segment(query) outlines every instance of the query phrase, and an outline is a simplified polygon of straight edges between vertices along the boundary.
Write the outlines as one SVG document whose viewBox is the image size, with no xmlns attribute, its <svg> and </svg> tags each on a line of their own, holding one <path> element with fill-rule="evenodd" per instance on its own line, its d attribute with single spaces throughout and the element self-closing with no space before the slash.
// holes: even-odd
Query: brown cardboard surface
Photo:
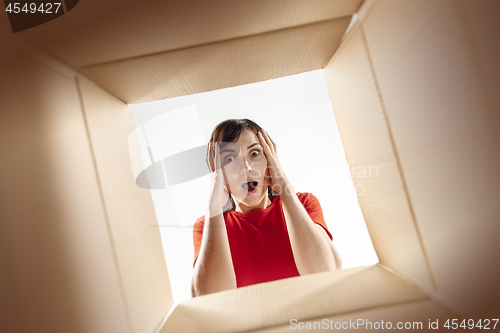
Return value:
<svg viewBox="0 0 500 333">
<path fill-rule="evenodd" d="M 246 331 L 288 323 L 293 318 L 303 320 L 391 304 L 412 301 L 427 298 L 426 294 L 378 265 L 315 274 L 275 281 L 236 289 L 194 298 L 178 305 L 167 320 L 160 333 L 173 332 L 227 332 Z"/>
<path fill-rule="evenodd" d="M 371 11 L 373 7 L 373 5 L 378 1 L 376 0 L 365 0 L 362 5 L 359 9 L 356 14 L 357 18 L 357 20 L 363 21 L 366 17 Z"/>
<path fill-rule="evenodd" d="M 470 46 L 470 32 L 458 3 L 454 1 L 386 1 L 375 3 L 362 24 L 375 75 L 385 107 L 407 186 L 409 199 L 412 204 L 438 290 L 438 295 L 452 307 L 462 308 L 470 315 L 479 315 L 498 305 L 500 297 L 500 268 L 498 264 L 500 224 L 498 219 L 500 215 L 500 154 L 492 121 L 495 114 L 488 106 L 486 87 L 493 91 L 492 81 L 482 78 Z M 498 63 L 485 55 L 482 59 L 484 68 L 498 68 Z M 473 19 L 474 23 L 484 27 L 489 26 L 494 16 L 482 16 L 483 22 Z M 469 2 L 468 6 L 482 6 L 480 2 Z M 385 234 L 393 239 L 400 235 Z"/>
<path fill-rule="evenodd" d="M 408 281 L 431 293 L 432 298 L 463 314 L 487 317 L 498 315 L 500 268 L 498 264 L 500 224 L 499 93 L 498 2 L 465 0 L 371 1 L 361 11 L 360 19 L 333 58 L 329 61 L 360 1 L 301 0 L 199 2 L 187 8 L 186 2 L 83 1 L 68 15 L 13 37 L 33 42 L 56 57 L 40 56 L 35 49 L 19 52 L 1 35 L 1 132 L 0 245 L 0 332 L 153 332 L 172 303 L 161 245 L 149 192 L 134 186 L 127 150 L 128 135 L 134 128 L 126 102 L 134 103 L 184 95 L 265 80 L 324 67 L 340 132 L 351 167 L 378 167 L 377 177 L 354 177 L 354 183 L 366 188 L 359 201 L 380 261 L 402 277 L 391 273 L 380 265 L 323 273 L 267 283 L 195 298 L 177 305 L 161 332 L 183 332 L 282 331 L 291 320 L 359 318 L 409 320 L 458 317 Z M 113 95 L 66 67 L 57 58 L 79 68 Z M 5 27 L 5 14 L 0 14 L 0 26 Z"/>
<path fill-rule="evenodd" d="M 71 11 L 71 15 L 64 15 L 55 20 L 46 23 L 28 30 L 21 32 L 24 36 L 29 35 L 35 36 L 48 33 L 55 33 L 59 31 L 63 33 L 73 32 L 86 27 L 90 23 L 98 21 L 105 17 L 109 17 L 112 13 L 116 12 L 116 8 L 122 8 L 128 6 L 133 2 L 139 1 L 141 0 L 108 0 L 104 1 L 94 0 L 88 0 L 86 1 L 79 1 L 77 5 L 77 11 Z M 6 31 L 12 32 L 7 14 L 3 9 L 0 13 L 0 26 L 6 27 Z M 45 40 L 49 41 L 52 39 L 47 36 L 41 38 L 41 42 Z M 18 32 L 16 35 L 20 35 Z"/>
<path fill-rule="evenodd" d="M 11 29 L 8 20 L 7 14 L 5 12 L 1 12 L 3 13 L 0 16 L 0 32 L 3 33 L 11 32 Z"/>
<path fill-rule="evenodd" d="M 319 317 L 309 320 L 303 322 L 304 328 L 308 321 L 313 329 L 301 329 L 310 332 L 320 332 L 338 330 L 383 331 L 391 329 L 398 329 L 398 325 L 402 326 L 401 330 L 406 331 L 433 331 L 429 327 L 429 322 L 437 322 L 439 329 L 434 331 L 448 331 L 443 326 L 448 319 L 457 319 L 464 320 L 461 316 L 455 313 L 438 303 L 430 300 L 418 300 L 391 305 L 378 307 L 332 316 Z M 294 332 L 300 329 L 296 321 L 292 327 L 289 323 L 267 329 L 245 331 L 245 333 L 267 333 Z M 340 328 L 344 324 L 344 328 L 336 329 L 335 325 L 337 322 Z M 354 325 L 361 319 L 360 326 Z M 315 329 L 314 322 L 318 322 Z M 404 325 L 409 325 L 406 329 Z"/>
<path fill-rule="evenodd" d="M 50 68 L 21 52 L 5 38 L 1 37 L 0 59 L 2 78 L 0 82 L 1 101 L 0 124 L 0 171 L 2 175 L 0 196 L 0 332 L 38 332 L 42 333 L 65 332 L 130 332 L 127 323 L 126 312 L 112 253 L 112 247 L 103 209 L 75 80 Z"/>
<path fill-rule="evenodd" d="M 124 101 L 131 104 L 191 94 L 261 81 L 321 68 L 330 58 L 337 47 L 350 21 L 350 17 L 343 18 L 237 39 L 195 47 L 83 68 L 83 72 L 105 89 Z"/>
<path fill-rule="evenodd" d="M 219 0 L 215 1 L 195 0 L 174 1 L 154 0 L 147 1 L 81 0 L 75 9 L 55 20 L 21 33 L 20 34 L 61 59 L 78 68 L 85 66 L 173 50 L 267 32 L 351 15 L 361 6 L 362 0 L 238 0 Z"/>
<path fill-rule="evenodd" d="M 497 37 L 500 30 L 500 20 L 497 19 L 500 12 L 500 2 L 493 0 L 483 0 L 479 6 L 476 1 L 470 0 L 461 0 L 458 4 L 458 10 L 461 16 L 465 38 L 474 63 L 474 66 L 478 74 L 478 83 L 481 87 L 483 96 L 485 109 L 499 148 L 500 149 L 500 68 L 497 64 L 500 57 L 500 38 Z"/>
<path fill-rule="evenodd" d="M 106 217 L 112 235 L 112 242 L 119 272 L 123 283 L 123 290 L 133 332 L 153 332 L 158 326 L 173 303 L 157 221 L 150 191 L 137 186 L 132 172 L 129 154 L 128 137 L 135 128 L 129 107 L 84 77 L 78 77 L 78 86 L 81 92 L 86 121 L 99 182 L 102 193 Z"/>
<path fill-rule="evenodd" d="M 375 249 L 381 263 L 394 269 L 405 276 L 411 277 L 413 281 L 425 289 L 431 291 L 433 287 L 416 227 L 400 170 L 384 113 L 359 25 L 356 23 L 330 62 L 325 68 L 325 74 L 337 123 L 358 195 L 358 199 Z"/>
</svg>

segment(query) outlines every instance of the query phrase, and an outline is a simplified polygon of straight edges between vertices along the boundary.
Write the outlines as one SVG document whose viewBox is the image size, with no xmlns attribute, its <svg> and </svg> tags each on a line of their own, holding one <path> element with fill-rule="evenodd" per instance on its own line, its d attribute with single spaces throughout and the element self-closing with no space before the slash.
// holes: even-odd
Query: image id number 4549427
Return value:
<svg viewBox="0 0 500 333">
<path fill-rule="evenodd" d="M 49 14 L 58 13 L 62 3 L 53 3 L 47 2 L 49 3 L 42 3 L 39 5 L 36 3 L 9 3 L 6 8 L 6 11 L 12 14 L 21 13 L 21 12 L 28 13 L 42 13 Z"/>
<path fill-rule="evenodd" d="M 495 329 L 498 323 L 499 319 L 482 319 L 484 320 L 479 319 L 477 322 L 473 319 L 467 319 L 469 320 L 463 319 L 460 323 L 459 319 L 448 319 L 443 326 L 448 329 L 472 329 L 476 328 L 483 329 Z"/>
</svg>

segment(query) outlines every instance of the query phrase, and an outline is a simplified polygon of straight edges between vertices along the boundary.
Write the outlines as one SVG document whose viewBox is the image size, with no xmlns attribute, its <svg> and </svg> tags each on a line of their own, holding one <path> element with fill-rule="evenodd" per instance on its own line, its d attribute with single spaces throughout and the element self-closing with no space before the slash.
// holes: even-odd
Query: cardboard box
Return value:
<svg viewBox="0 0 500 333">
<path fill-rule="evenodd" d="M 438 319 L 440 330 L 447 319 L 496 319 L 500 313 L 500 241 L 500 92 L 499 1 L 407 0 L 365 1 L 358 0 L 188 1 L 88 1 L 52 22 L 12 35 L 5 15 L 0 15 L 1 105 L 2 184 L 0 192 L 0 332 L 278 332 L 300 329 L 299 322 L 347 323 L 361 319 L 373 322 L 422 322 L 424 330 Z M 378 265 L 322 273 L 261 284 L 204 296 L 180 303 L 165 322 L 172 300 L 159 233 L 154 227 L 155 215 L 150 192 L 134 185 L 128 152 L 128 136 L 134 128 L 128 103 L 138 103 L 266 80 L 323 67 L 347 158 L 354 165 L 378 165 L 380 177 L 362 180 L 369 183 L 359 202 L 380 261 Z M 345 32 L 355 12 L 358 18 L 345 37 Z"/>
</svg>

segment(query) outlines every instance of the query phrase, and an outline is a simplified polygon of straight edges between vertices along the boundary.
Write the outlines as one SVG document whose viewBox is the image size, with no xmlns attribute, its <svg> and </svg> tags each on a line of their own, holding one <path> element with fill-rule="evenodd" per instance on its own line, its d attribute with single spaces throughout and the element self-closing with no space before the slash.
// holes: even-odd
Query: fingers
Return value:
<svg viewBox="0 0 500 333">
<path fill-rule="evenodd" d="M 263 131 L 259 131 L 259 137 L 267 146 L 270 152 L 273 153 L 277 152 L 276 145 L 265 130 L 261 130 Z"/>
<path fill-rule="evenodd" d="M 216 170 L 219 171 L 221 168 L 221 164 L 220 149 L 220 145 L 219 143 L 215 143 L 214 145 L 215 151 Z"/>
<path fill-rule="evenodd" d="M 211 140 L 208 144 L 207 154 L 206 159 L 207 164 L 213 172 L 214 170 L 215 172 L 215 167 L 213 159 L 212 147 L 212 143 Z"/>
<path fill-rule="evenodd" d="M 258 137 L 261 144 L 263 146 L 264 152 L 268 157 L 271 153 L 270 148 L 264 137 L 261 130 L 258 133 Z"/>
<path fill-rule="evenodd" d="M 272 139 L 266 131 L 265 134 L 268 138 L 269 140 L 272 144 L 275 152 L 277 152 L 277 145 Z"/>
<path fill-rule="evenodd" d="M 207 158 L 206 159 L 212 171 L 215 172 L 221 169 L 220 145 L 220 144 L 221 143 L 209 141 L 208 146 Z"/>
</svg>

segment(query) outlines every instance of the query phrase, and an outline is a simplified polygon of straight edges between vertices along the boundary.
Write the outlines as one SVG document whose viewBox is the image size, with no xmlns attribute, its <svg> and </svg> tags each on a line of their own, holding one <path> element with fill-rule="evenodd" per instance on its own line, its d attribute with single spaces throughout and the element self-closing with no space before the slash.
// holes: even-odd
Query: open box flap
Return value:
<svg viewBox="0 0 500 333">
<path fill-rule="evenodd" d="M 180 303 L 173 311 L 160 332 L 233 332 L 250 330 L 288 323 L 291 319 L 304 320 L 386 305 L 424 299 L 429 297 L 415 286 L 403 280 L 378 264 L 376 265 L 314 274 L 274 281 L 198 297 Z"/>
<path fill-rule="evenodd" d="M 439 327 L 441 330 L 448 319 L 451 327 L 451 320 L 453 318 L 462 320 L 462 318 L 439 303 L 426 299 L 381 306 L 377 306 L 370 308 L 336 315 L 313 318 L 303 321 L 299 325 L 299 321 L 294 321 L 285 324 L 267 328 L 249 331 L 244 331 L 250 333 L 272 333 L 291 332 L 302 329 L 309 331 L 308 326 L 317 329 L 314 331 L 333 330 L 353 330 L 357 329 L 365 331 L 373 331 L 391 329 L 418 330 L 420 329 L 429 330 L 429 323 L 434 323 L 437 321 L 438 326 L 433 325 L 434 328 Z M 494 326 L 490 324 L 490 329 Z M 479 332 L 479 330 L 471 332 Z"/>
<path fill-rule="evenodd" d="M 82 68 L 83 72 L 93 80 L 119 98 L 129 103 L 138 103 L 214 90 L 272 79 L 321 68 L 333 54 L 350 22 L 351 16 L 273 32 L 178 50 Z"/>
<path fill-rule="evenodd" d="M 491 94 L 500 81 L 494 74 L 500 70 L 494 55 L 500 55 L 499 24 L 493 13 L 499 14 L 500 6 L 496 1 L 369 1 L 361 11 L 363 15 L 325 69 L 333 106 L 348 161 L 354 166 L 377 166 L 379 176 L 363 178 L 353 177 L 353 181 L 364 186 L 366 190 L 359 200 L 368 228 L 381 263 L 404 275 L 451 308 L 469 316 L 480 316 L 498 307 L 500 297 L 498 256 L 500 247 L 497 237 L 500 232 L 500 173 L 500 111 L 497 94 Z"/>
<path fill-rule="evenodd" d="M 175 50 L 248 36 L 349 16 L 356 12 L 363 0 L 237 0 L 218 0 L 214 1 L 198 0 L 169 1 L 161 0 L 139 1 L 135 0 L 81 0 L 75 9 L 56 19 L 18 34 L 76 68 Z M 7 15 L 0 15 L 0 22 L 4 27 L 9 27 Z"/>
<path fill-rule="evenodd" d="M 355 24 L 337 52 L 325 69 L 325 73 L 335 115 L 346 154 L 352 173 L 353 180 L 365 221 L 380 262 L 411 278 L 428 292 L 433 289 L 423 251 L 420 243 L 395 152 L 388 129 L 381 103 L 362 36 L 359 23 Z M 362 91 L 363 98 L 359 98 Z"/>
</svg>

